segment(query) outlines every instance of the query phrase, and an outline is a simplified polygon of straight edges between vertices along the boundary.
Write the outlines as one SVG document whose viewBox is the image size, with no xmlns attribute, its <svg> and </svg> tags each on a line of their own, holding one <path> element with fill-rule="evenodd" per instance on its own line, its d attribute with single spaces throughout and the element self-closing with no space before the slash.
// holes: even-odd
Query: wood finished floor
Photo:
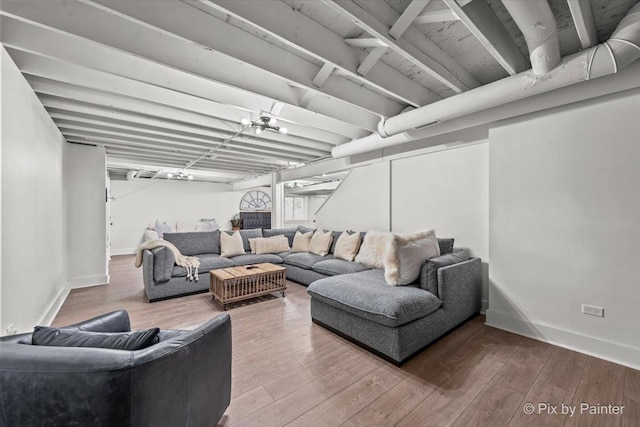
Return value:
<svg viewBox="0 0 640 427">
<path fill-rule="evenodd" d="M 246 303 L 236 304 L 229 312 L 232 318 L 233 340 L 233 375 L 232 402 L 220 424 L 227 426 L 490 426 L 640 426 L 640 372 L 615 364 L 485 326 L 483 316 L 478 316 L 422 352 L 402 367 L 395 367 L 312 323 L 309 314 L 309 298 L 304 287 L 289 281 L 286 297 L 270 296 Z M 68 324 L 116 309 L 128 309 L 134 330 L 156 326 L 163 328 L 191 329 L 221 312 L 221 308 L 207 293 L 148 304 L 144 296 L 141 270 L 133 267 L 133 256 L 117 256 L 110 263 L 111 285 L 73 290 L 54 321 L 55 326 Z M 580 403 L 625 405 L 622 415 L 562 415 L 560 408 L 561 403 L 580 407 Z M 558 405 L 558 414 L 525 414 L 522 407 L 526 402 Z"/>
</svg>

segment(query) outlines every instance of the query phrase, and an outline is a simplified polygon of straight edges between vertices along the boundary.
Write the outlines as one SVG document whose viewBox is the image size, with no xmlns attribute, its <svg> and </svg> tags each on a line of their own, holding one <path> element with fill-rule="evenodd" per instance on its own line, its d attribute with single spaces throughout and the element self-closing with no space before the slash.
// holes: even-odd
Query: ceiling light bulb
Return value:
<svg viewBox="0 0 640 427">
<path fill-rule="evenodd" d="M 273 117 L 272 116 L 269 120 L 268 124 L 271 126 L 275 126 L 277 124 L 277 120 Z"/>
<path fill-rule="evenodd" d="M 279 131 L 284 134 L 286 134 L 288 131 L 289 130 L 285 127 L 280 127 Z"/>
<path fill-rule="evenodd" d="M 246 118 L 242 118 L 241 120 L 241 124 L 244 126 L 246 126 L 250 124 L 250 120 L 249 120 Z"/>
<path fill-rule="evenodd" d="M 172 178 L 174 176 L 173 173 L 168 173 L 167 176 L 168 178 Z"/>
<path fill-rule="evenodd" d="M 255 134 L 259 134 L 262 133 L 262 128 L 258 127 L 255 130 Z"/>
<path fill-rule="evenodd" d="M 190 180 L 192 180 L 194 178 L 193 175 L 189 175 L 186 177 Z"/>
</svg>

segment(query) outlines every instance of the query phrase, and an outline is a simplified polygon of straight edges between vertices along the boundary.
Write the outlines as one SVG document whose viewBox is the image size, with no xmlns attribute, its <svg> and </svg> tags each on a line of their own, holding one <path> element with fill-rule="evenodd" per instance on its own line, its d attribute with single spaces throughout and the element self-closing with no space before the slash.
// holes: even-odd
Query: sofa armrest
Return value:
<svg viewBox="0 0 640 427">
<path fill-rule="evenodd" d="M 440 268 L 438 271 L 438 287 L 439 297 L 442 301 L 442 308 L 459 313 L 460 321 L 476 313 L 480 312 L 481 306 L 481 286 L 482 278 L 480 258 L 472 258 L 470 260 Z"/>
<path fill-rule="evenodd" d="M 109 332 L 113 333 L 122 332 L 128 332 L 131 330 L 130 326 L 130 322 L 128 314 L 125 310 L 118 310 L 95 317 L 79 323 L 63 327 L 62 329 L 75 328 L 83 331 L 98 332 Z"/>
<path fill-rule="evenodd" d="M 160 282 L 167 282 L 171 277 L 175 263 L 175 259 L 172 252 L 163 247 L 159 247 L 149 250 L 144 250 L 143 255 L 143 273 L 145 285 L 151 285 L 153 281 Z"/>
</svg>

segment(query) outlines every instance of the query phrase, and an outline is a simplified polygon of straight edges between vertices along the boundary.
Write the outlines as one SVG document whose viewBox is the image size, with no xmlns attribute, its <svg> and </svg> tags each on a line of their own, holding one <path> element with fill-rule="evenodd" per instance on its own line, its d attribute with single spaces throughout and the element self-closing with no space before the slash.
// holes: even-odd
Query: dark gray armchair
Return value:
<svg viewBox="0 0 640 427">
<path fill-rule="evenodd" d="M 159 343 L 142 350 L 130 351 L 92 348 L 31 346 L 31 333 L 0 338 L 0 427 L 53 426 L 215 426 L 230 403 L 231 381 L 231 321 L 228 314 L 221 314 L 193 331 L 161 330 Z M 128 312 L 120 310 L 71 326 L 81 330 L 99 332 L 126 332 L 130 330 Z"/>
</svg>

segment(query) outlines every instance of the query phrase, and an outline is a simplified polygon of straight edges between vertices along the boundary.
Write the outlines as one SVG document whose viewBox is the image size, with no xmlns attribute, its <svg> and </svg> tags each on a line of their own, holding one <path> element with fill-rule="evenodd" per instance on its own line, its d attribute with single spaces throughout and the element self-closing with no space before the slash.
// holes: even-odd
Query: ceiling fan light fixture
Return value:
<svg viewBox="0 0 640 427">
<path fill-rule="evenodd" d="M 169 178 L 171 178 L 175 175 L 172 173 L 168 173 L 167 176 Z"/>
<path fill-rule="evenodd" d="M 286 134 L 287 134 L 288 130 L 286 127 L 280 127 L 279 130 L 281 133 Z"/>
<path fill-rule="evenodd" d="M 255 130 L 255 134 L 258 135 L 261 133 L 262 133 L 263 129 L 260 127 L 256 127 Z"/>
<path fill-rule="evenodd" d="M 241 124 L 244 126 L 247 126 L 251 124 L 251 121 L 250 120 L 246 118 L 242 118 L 241 120 Z"/>
<path fill-rule="evenodd" d="M 268 122 L 269 125 L 272 126 L 276 126 L 277 122 L 276 118 L 272 117 L 271 117 Z"/>
</svg>

